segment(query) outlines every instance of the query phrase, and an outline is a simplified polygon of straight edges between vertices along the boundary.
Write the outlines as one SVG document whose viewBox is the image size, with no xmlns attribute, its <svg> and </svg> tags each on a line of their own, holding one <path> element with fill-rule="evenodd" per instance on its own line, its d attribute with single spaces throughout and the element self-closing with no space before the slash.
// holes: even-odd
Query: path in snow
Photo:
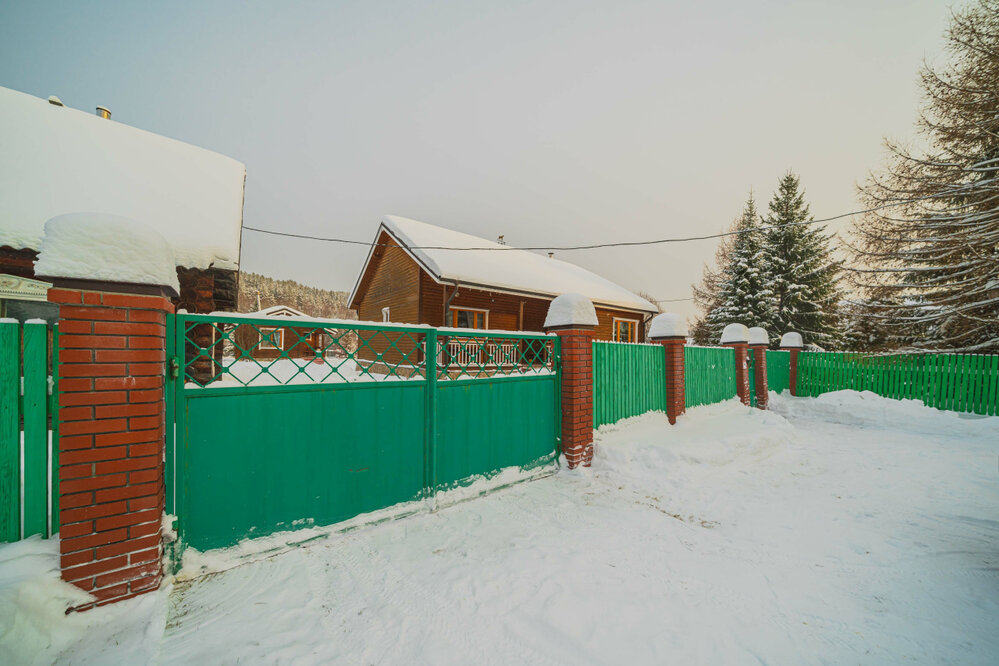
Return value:
<svg viewBox="0 0 999 666">
<path fill-rule="evenodd" d="M 840 392 L 812 400 L 773 396 L 771 413 L 746 409 L 734 402 L 696 408 L 672 428 L 655 413 L 600 430 L 593 470 L 560 474 L 442 510 L 359 530 L 182 584 L 160 594 L 63 620 L 51 627 L 56 637 L 40 662 L 62 649 L 62 661 L 77 663 L 223 663 L 276 662 L 368 664 L 423 663 L 547 664 L 688 663 L 996 663 L 999 646 L 999 419 L 972 419 L 866 394 Z M 130 623 L 102 644 L 109 626 L 125 617 Z"/>
</svg>

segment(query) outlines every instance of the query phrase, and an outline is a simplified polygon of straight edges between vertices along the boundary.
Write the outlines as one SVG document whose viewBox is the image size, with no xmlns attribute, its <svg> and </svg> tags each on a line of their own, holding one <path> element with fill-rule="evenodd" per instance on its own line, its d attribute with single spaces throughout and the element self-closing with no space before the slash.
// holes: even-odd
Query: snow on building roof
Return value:
<svg viewBox="0 0 999 666">
<path fill-rule="evenodd" d="M 281 316 L 288 317 L 292 316 L 303 317 L 310 317 L 306 313 L 286 305 L 278 304 L 248 314 L 263 316 Z"/>
<path fill-rule="evenodd" d="M 78 110 L 52 104 L 45 100 L 0 86 L 0 245 L 39 250 L 45 221 L 60 215 L 85 211 L 131 218 L 157 230 L 173 248 L 178 265 L 193 268 L 238 268 L 245 166 L 229 157 Z"/>
<path fill-rule="evenodd" d="M 574 264 L 492 242 L 481 238 L 406 218 L 390 215 L 383 218 L 376 239 L 384 228 L 435 280 L 486 289 L 552 297 L 567 293 L 579 293 L 592 300 L 593 304 L 647 312 L 658 311 L 655 306 L 626 289 Z M 496 248 L 503 251 L 485 250 L 457 251 L 437 248 L 452 248 L 457 247 Z M 354 300 L 360 281 L 360 276 L 349 301 Z"/>
</svg>

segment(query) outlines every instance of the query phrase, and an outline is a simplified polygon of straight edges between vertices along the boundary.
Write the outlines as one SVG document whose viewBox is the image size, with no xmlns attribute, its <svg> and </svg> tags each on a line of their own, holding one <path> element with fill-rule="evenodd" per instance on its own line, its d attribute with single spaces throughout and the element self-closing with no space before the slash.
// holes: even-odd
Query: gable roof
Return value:
<svg viewBox="0 0 999 666">
<path fill-rule="evenodd" d="M 248 314 L 266 316 L 302 317 L 306 318 L 310 317 L 306 313 L 286 305 L 278 304 Z"/>
<path fill-rule="evenodd" d="M 579 293 L 588 297 L 597 305 L 651 313 L 658 311 L 654 305 L 624 288 L 574 264 L 485 240 L 481 238 L 406 218 L 391 215 L 383 217 L 375 237 L 376 241 L 384 230 L 437 282 L 549 298 L 565 293 Z M 372 247 L 348 301 L 353 303 L 372 257 Z M 462 247 L 491 248 L 497 249 L 458 251 L 438 248 L 458 248 Z"/>
<path fill-rule="evenodd" d="M 192 268 L 238 268 L 245 171 L 244 164 L 223 155 L 72 108 L 54 105 L 42 99 L 0 86 L 0 246 L 38 250 L 46 221 L 58 215 L 83 212 L 122 216 L 155 229 L 173 247 L 177 265 Z"/>
</svg>

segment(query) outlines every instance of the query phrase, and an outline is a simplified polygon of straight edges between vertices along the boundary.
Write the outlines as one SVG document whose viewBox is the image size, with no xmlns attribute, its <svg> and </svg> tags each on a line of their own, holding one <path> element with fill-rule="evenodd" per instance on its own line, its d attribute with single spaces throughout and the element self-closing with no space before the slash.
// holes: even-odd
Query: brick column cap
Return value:
<svg viewBox="0 0 999 666">
<path fill-rule="evenodd" d="M 749 329 L 744 324 L 738 323 L 734 323 L 726 326 L 721 334 L 720 345 L 743 344 L 748 344 L 750 338 Z"/>
<path fill-rule="evenodd" d="M 793 331 L 790 331 L 783 334 L 780 341 L 780 346 L 781 350 L 800 349 L 804 348 L 803 340 L 801 334 Z"/>
<path fill-rule="evenodd" d="M 681 338 L 685 340 L 688 334 L 688 327 L 685 319 L 674 313 L 665 312 L 655 316 L 650 322 L 649 331 L 649 339 L 655 341 L 666 339 Z"/>
<path fill-rule="evenodd" d="M 592 301 L 587 297 L 577 293 L 564 293 L 552 300 L 549 307 L 544 324 L 544 330 L 553 330 L 571 328 L 586 328 L 591 329 L 599 324 Z"/>
<path fill-rule="evenodd" d="M 751 347 L 761 345 L 765 346 L 769 345 L 769 335 L 765 328 L 759 327 L 752 327 L 748 329 L 749 336 L 748 341 Z"/>
</svg>

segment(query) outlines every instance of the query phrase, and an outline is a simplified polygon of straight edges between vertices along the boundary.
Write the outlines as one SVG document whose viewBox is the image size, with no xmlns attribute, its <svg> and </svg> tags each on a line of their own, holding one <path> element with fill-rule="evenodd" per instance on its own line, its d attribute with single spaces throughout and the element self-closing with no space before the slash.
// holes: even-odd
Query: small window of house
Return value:
<svg viewBox="0 0 999 666">
<path fill-rule="evenodd" d="M 615 318 L 613 322 L 613 340 L 619 342 L 637 342 L 637 320 L 619 319 Z"/>
<path fill-rule="evenodd" d="M 487 325 L 487 315 L 488 311 L 484 310 L 468 309 L 456 309 L 451 309 L 451 326 L 457 328 L 485 329 Z"/>
<path fill-rule="evenodd" d="M 259 347 L 262 349 L 283 349 L 283 336 L 284 330 L 279 328 L 260 328 L 261 340 Z"/>
<path fill-rule="evenodd" d="M 391 322 L 390 315 L 390 307 L 385 307 L 381 309 L 382 317 L 382 322 Z"/>
</svg>

